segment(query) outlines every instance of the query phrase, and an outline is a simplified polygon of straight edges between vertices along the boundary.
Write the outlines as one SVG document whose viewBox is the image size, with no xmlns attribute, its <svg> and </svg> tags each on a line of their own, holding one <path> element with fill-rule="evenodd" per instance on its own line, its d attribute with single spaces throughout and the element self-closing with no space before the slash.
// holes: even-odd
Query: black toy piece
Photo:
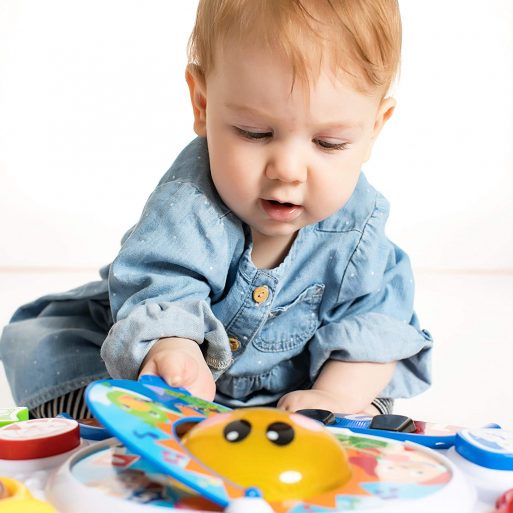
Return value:
<svg viewBox="0 0 513 513">
<path fill-rule="evenodd" d="M 332 425 L 336 422 L 336 418 L 334 414 L 330 411 L 321 409 L 302 409 L 295 412 L 318 421 L 327 426 Z"/>
<path fill-rule="evenodd" d="M 406 433 L 412 433 L 416 432 L 416 426 L 414 421 L 410 417 L 394 414 L 381 414 L 373 417 L 369 427 L 371 429 L 382 430 Z"/>
</svg>

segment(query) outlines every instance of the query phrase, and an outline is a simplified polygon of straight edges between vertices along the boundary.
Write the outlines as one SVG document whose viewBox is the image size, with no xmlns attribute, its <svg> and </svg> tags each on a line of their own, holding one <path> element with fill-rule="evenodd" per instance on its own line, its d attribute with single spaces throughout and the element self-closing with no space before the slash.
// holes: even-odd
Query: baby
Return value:
<svg viewBox="0 0 513 513">
<path fill-rule="evenodd" d="M 400 57 L 401 27 L 397 0 L 200 0 L 186 71 L 197 137 L 183 150 L 150 197 L 138 223 L 125 235 L 120 252 L 111 265 L 101 271 L 101 280 L 63 294 L 48 296 L 19 309 L 2 334 L 1 351 L 15 399 L 42 414 L 54 414 L 57 404 L 77 403 L 84 385 L 99 377 L 136 378 L 142 374 L 159 374 L 171 385 L 185 387 L 197 396 L 232 406 L 276 404 L 283 409 L 323 408 L 336 412 L 389 413 L 393 398 L 415 395 L 429 386 L 432 337 L 420 328 L 413 310 L 413 278 L 407 255 L 384 236 L 389 204 L 367 181 L 361 171 L 383 126 L 392 115 L 396 102 L 387 94 L 397 72 Z M 35 356 L 51 365 L 40 375 L 30 370 Z M 41 405 L 52 405 L 53 411 L 41 410 Z"/>
</svg>

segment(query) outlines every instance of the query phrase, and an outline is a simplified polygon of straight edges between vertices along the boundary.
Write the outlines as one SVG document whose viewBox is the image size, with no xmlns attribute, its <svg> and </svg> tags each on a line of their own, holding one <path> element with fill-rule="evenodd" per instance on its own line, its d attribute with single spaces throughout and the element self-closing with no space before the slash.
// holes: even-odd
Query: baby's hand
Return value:
<svg viewBox="0 0 513 513">
<path fill-rule="evenodd" d="M 209 401 L 214 399 L 216 388 L 212 375 L 204 359 L 198 344 L 192 340 L 174 337 L 159 340 L 152 347 L 146 356 L 141 366 L 139 375 L 150 374 L 161 376 L 170 386 L 185 388 L 193 395 Z"/>
<path fill-rule="evenodd" d="M 281 397 L 277 405 L 280 408 L 292 412 L 302 409 L 322 409 L 330 411 L 334 413 L 360 413 L 374 416 L 380 412 L 371 404 L 360 411 L 356 412 L 348 411 L 348 408 L 343 404 L 343 400 L 336 394 L 324 390 L 312 389 L 308 390 L 299 390 L 288 393 Z"/>
<path fill-rule="evenodd" d="M 278 408 L 293 412 L 302 409 L 323 409 L 335 412 L 339 411 L 336 398 L 331 393 L 321 390 L 308 389 L 310 390 L 299 390 L 290 392 L 281 397 L 277 404 Z"/>
</svg>

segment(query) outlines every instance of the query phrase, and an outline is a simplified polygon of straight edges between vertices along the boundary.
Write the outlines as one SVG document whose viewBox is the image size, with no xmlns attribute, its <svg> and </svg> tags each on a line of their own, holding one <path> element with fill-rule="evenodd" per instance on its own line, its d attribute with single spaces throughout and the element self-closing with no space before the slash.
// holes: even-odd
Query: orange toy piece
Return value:
<svg viewBox="0 0 513 513">
<path fill-rule="evenodd" d="M 301 415 L 270 408 L 246 408 L 212 416 L 196 425 L 181 440 L 190 453 L 221 475 L 244 487 L 257 487 L 267 501 L 281 501 L 289 499 L 304 499 L 326 493 L 339 487 L 350 479 L 351 471 L 345 451 L 331 433 L 319 423 Z"/>
</svg>

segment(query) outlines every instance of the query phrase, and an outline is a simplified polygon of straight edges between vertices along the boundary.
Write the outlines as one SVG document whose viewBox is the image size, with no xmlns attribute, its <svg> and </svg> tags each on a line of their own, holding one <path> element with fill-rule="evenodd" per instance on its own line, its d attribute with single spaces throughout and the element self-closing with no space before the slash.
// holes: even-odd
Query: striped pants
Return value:
<svg viewBox="0 0 513 513">
<path fill-rule="evenodd" d="M 32 418 L 47 418 L 54 417 L 63 412 L 67 413 L 75 419 L 86 419 L 92 417 L 91 413 L 84 400 L 84 392 L 85 388 L 80 388 L 69 393 L 42 404 L 30 411 Z M 387 398 L 376 398 L 372 403 L 381 414 L 387 414 L 392 413 L 394 403 L 393 399 Z"/>
</svg>

